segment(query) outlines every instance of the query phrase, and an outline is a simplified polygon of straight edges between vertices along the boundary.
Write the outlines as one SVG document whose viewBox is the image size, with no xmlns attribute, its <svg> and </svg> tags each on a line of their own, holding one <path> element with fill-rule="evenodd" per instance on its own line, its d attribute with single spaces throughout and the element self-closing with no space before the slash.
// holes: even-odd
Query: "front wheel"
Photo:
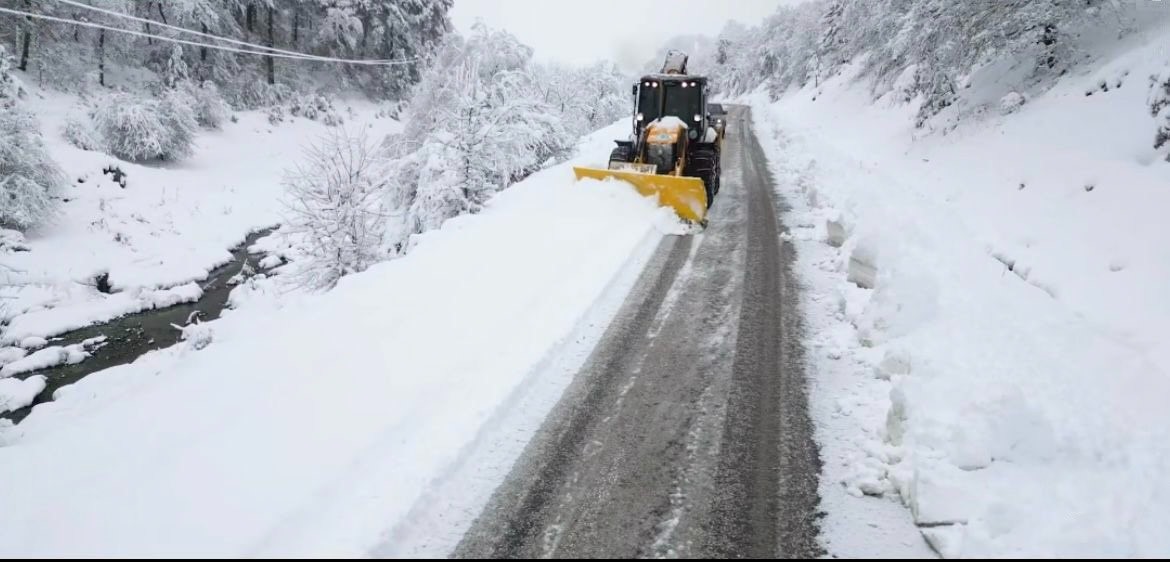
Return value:
<svg viewBox="0 0 1170 562">
<path fill-rule="evenodd" d="M 719 189 L 719 154 L 714 148 L 698 148 L 693 151 L 687 165 L 685 175 L 699 178 L 703 181 L 707 198 L 707 206 L 709 209 Z"/>
<path fill-rule="evenodd" d="M 618 146 L 612 150 L 610 157 L 610 161 L 616 161 L 626 163 L 633 162 L 633 153 L 629 146 Z"/>
</svg>

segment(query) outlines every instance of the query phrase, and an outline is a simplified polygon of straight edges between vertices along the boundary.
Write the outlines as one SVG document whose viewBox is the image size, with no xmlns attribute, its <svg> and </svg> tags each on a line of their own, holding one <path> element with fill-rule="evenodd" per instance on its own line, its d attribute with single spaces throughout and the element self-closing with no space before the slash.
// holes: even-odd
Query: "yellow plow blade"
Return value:
<svg viewBox="0 0 1170 562">
<path fill-rule="evenodd" d="M 707 211 L 706 191 L 702 179 L 691 177 L 640 173 L 632 171 L 581 167 L 574 166 L 574 170 L 577 179 L 589 178 L 601 180 L 612 178 L 628 182 L 634 186 L 639 193 L 645 196 L 658 195 L 659 204 L 673 208 L 680 218 L 703 225 Z"/>
</svg>

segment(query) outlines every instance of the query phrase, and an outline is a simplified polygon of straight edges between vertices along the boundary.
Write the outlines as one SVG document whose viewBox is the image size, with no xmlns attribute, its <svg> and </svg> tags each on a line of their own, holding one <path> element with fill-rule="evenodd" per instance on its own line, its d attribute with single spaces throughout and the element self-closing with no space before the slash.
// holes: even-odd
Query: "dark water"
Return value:
<svg viewBox="0 0 1170 562">
<path fill-rule="evenodd" d="M 36 375 L 46 376 L 46 387 L 28 407 L 0 414 L 0 418 L 8 419 L 16 423 L 26 417 L 37 404 L 51 401 L 53 394 L 57 389 L 75 382 L 94 372 L 131 362 L 147 352 L 171 346 L 180 340 L 181 332 L 173 326 L 184 326 L 195 320 L 208 321 L 219 317 L 226 305 L 229 294 L 235 286 L 227 282 L 248 262 L 256 272 L 260 270 L 257 264 L 262 255 L 250 256 L 246 248 L 275 229 L 271 228 L 250 234 L 243 243 L 232 251 L 233 259 L 215 270 L 201 283 L 203 295 L 198 301 L 126 315 L 106 323 L 93 325 L 64 333 L 49 339 L 49 345 L 64 346 L 81 343 L 88 339 L 105 336 L 105 344 L 91 351 L 91 356 L 77 364 L 57 366 L 15 375 L 20 380 Z"/>
</svg>

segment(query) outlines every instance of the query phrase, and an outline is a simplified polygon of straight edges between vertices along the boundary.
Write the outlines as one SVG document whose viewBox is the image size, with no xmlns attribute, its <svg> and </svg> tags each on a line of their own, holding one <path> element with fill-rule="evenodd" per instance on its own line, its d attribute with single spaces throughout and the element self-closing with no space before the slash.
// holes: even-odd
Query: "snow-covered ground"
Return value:
<svg viewBox="0 0 1170 562">
<path fill-rule="evenodd" d="M 236 289 L 240 308 L 190 330 L 188 342 L 93 375 L 58 392 L 55 402 L 40 405 L 20 424 L 0 431 L 0 552 L 4 555 L 360 556 L 426 542 L 429 537 L 456 537 L 476 513 L 452 513 L 413 531 L 403 518 L 425 511 L 438 489 L 463 496 L 460 503 L 484 502 L 577 368 L 564 359 L 583 360 L 663 234 L 680 228 L 672 213 L 617 182 L 575 181 L 566 164 L 539 173 L 494 197 L 480 214 L 459 217 L 424 235 L 410 254 L 349 277 L 325 294 L 283 291 L 273 278 L 247 283 Z M 622 123 L 586 140 L 579 160 L 604 161 L 614 138 L 629 126 Z M 500 449 L 483 452 L 484 435 L 502 436 Z M 456 490 L 447 485 L 451 478 L 462 478 Z M 173 271 L 171 282 L 188 276 Z"/>
<path fill-rule="evenodd" d="M 197 300 L 202 292 L 193 282 L 206 278 L 210 270 L 231 260 L 230 249 L 242 242 L 249 233 L 279 223 L 283 210 L 281 181 L 285 170 L 301 155 L 304 146 L 327 130 L 316 121 L 293 118 L 272 126 L 263 112 L 240 112 L 219 131 L 202 131 L 197 138 L 194 156 L 177 163 L 145 165 L 127 163 L 107 154 L 79 149 L 65 141 L 61 130 L 69 115 L 85 112 L 76 96 L 31 87 L 25 106 L 38 117 L 49 152 L 65 171 L 71 184 L 62 194 L 61 212 L 55 221 L 27 234 L 27 252 L 0 253 L 5 275 L 0 289 L 0 320 L 9 322 L 0 336 L 0 345 L 12 345 L 29 336 L 49 336 L 137 311 Z M 374 118 L 377 108 L 366 102 L 352 102 L 352 112 L 341 112 L 347 126 L 367 128 L 376 139 L 401 127 L 395 120 Z M 124 188 L 103 170 L 112 165 L 126 174 Z M 98 290 L 98 277 L 106 274 L 111 295 Z"/>
<path fill-rule="evenodd" d="M 1170 290 L 1170 259 L 1162 241 L 1170 237 L 1170 165 L 1152 147 L 1157 122 L 1150 115 L 1151 75 L 1170 69 L 1170 35 L 1163 31 L 1133 37 L 1125 48 L 1021 105 L 1012 103 L 946 133 L 912 129 L 914 107 L 871 98 L 865 85 L 848 85 L 848 74 L 771 101 L 754 97 L 755 118 L 782 193 L 795 207 L 789 218 L 807 296 L 813 410 L 824 459 L 825 540 L 831 553 L 846 556 L 895 555 L 912 548 L 909 525 L 891 521 L 890 500 L 862 498 L 864 494 L 902 498 L 925 536 L 945 556 L 1170 556 L 1170 407 Z M 999 99 L 995 81 L 978 85 Z"/>
</svg>

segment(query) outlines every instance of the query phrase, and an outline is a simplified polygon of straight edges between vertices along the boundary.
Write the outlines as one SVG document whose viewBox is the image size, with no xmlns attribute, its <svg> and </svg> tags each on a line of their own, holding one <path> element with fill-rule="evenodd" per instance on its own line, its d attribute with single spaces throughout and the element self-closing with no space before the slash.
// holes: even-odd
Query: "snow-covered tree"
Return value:
<svg viewBox="0 0 1170 562">
<path fill-rule="evenodd" d="M 302 35 L 308 35 L 307 44 L 319 53 L 352 58 L 411 61 L 405 64 L 389 66 L 340 67 L 344 75 L 366 91 L 388 97 L 399 97 L 420 78 L 425 61 L 452 28 L 447 14 L 453 4 L 453 0 L 299 0 L 293 17 L 297 22 L 292 34 L 298 41 Z M 300 24 L 302 17 L 309 26 Z"/>
<path fill-rule="evenodd" d="M 88 34 L 92 36 L 93 51 L 96 62 L 96 72 L 100 86 L 108 86 L 107 77 L 107 69 L 109 65 L 120 59 L 124 60 L 129 58 L 130 54 L 139 41 L 137 36 L 113 32 L 102 29 L 94 29 Z M 91 4 L 102 9 L 122 13 L 128 13 L 134 11 L 135 5 L 131 0 L 94 0 Z M 87 12 L 80 16 L 87 20 L 103 24 L 110 27 L 120 27 L 122 23 L 121 19 L 115 16 L 99 12 Z"/>
<path fill-rule="evenodd" d="M 923 125 L 933 116 L 960 101 L 962 87 L 980 68 L 1000 59 L 1030 65 L 1031 84 L 1049 83 L 1078 59 L 1073 56 L 1075 35 L 1081 30 L 1103 25 L 1119 25 L 1106 14 L 1127 8 L 1121 3 L 1102 0 L 1006 0 L 991 2 L 954 2 L 950 0 L 818 0 L 793 7 L 783 6 L 757 26 L 746 30 L 726 29 L 717 40 L 712 75 L 717 88 L 731 93 L 744 92 L 766 85 L 773 95 L 833 75 L 841 65 L 854 60 L 860 65 L 859 78 L 871 83 L 875 97 L 884 95 L 896 86 L 902 99 L 919 102 L 918 124 Z"/>
<path fill-rule="evenodd" d="M 12 73 L 13 65 L 5 47 L 0 45 L 0 228 L 24 229 L 38 225 L 49 219 L 54 211 L 53 194 L 65 184 L 63 173 L 47 152 L 41 137 L 40 126 L 31 113 L 19 107 L 23 91 L 22 85 Z"/>
<path fill-rule="evenodd" d="M 1151 114 L 1156 120 L 1158 127 L 1155 134 L 1154 149 L 1160 149 L 1170 144 L 1170 68 L 1160 73 L 1150 77 L 1149 109 Z M 1170 161 L 1170 154 L 1167 154 L 1167 161 Z"/>
<path fill-rule="evenodd" d="M 12 58 L 8 55 L 6 47 L 0 44 L 0 101 L 9 106 L 15 106 L 16 102 L 23 96 L 24 88 L 20 80 L 13 73 L 13 69 Z"/>
<path fill-rule="evenodd" d="M 175 88 L 182 82 L 189 79 L 189 70 L 183 58 L 183 48 L 179 45 L 174 45 L 171 50 L 163 76 L 165 85 L 170 88 Z"/>
<path fill-rule="evenodd" d="M 398 66 L 359 66 L 270 58 L 192 46 L 177 55 L 169 41 L 0 13 L 0 40 L 20 50 L 19 66 L 51 86 L 81 87 L 90 80 L 98 86 L 119 87 L 107 69 L 116 66 L 145 66 L 171 85 L 176 81 L 172 73 L 181 59 L 190 77 L 198 81 L 212 80 L 235 100 L 235 91 L 253 87 L 254 82 L 297 88 L 307 73 L 322 77 L 339 88 L 358 87 L 381 97 L 401 98 L 420 77 L 423 66 L 452 27 L 448 16 L 453 0 L 175 0 L 171 1 L 85 0 L 91 6 L 141 18 L 147 22 L 132 22 L 117 16 L 55 2 L 26 0 L 13 0 L 11 8 L 68 20 L 85 21 L 167 37 L 179 37 L 168 25 L 279 48 L 335 57 L 404 61 Z"/>
<path fill-rule="evenodd" d="M 315 289 L 330 289 L 343 276 L 362 271 L 383 258 L 382 244 L 387 214 L 385 207 L 384 177 L 379 149 L 364 133 L 355 133 L 337 127 L 309 149 L 285 179 L 287 206 L 289 210 L 289 232 L 300 239 L 306 255 L 299 271 L 303 284 Z"/>
<path fill-rule="evenodd" d="M 572 133 L 576 136 L 587 134 L 630 114 L 632 105 L 630 89 L 635 77 L 626 76 L 611 63 L 601 62 L 587 67 L 571 67 L 563 65 L 541 65 L 533 68 L 531 81 L 540 100 L 558 114 Z"/>
<path fill-rule="evenodd" d="M 845 32 L 842 28 L 844 17 L 844 0 L 829 0 L 825 5 L 820 24 L 821 35 L 817 48 L 817 65 L 819 69 L 833 69 L 840 63 L 845 62 L 843 50 L 845 45 Z"/>
<path fill-rule="evenodd" d="M 507 32 L 489 29 L 477 24 L 469 37 L 451 36 L 436 55 L 435 59 L 412 94 L 410 104 L 406 112 L 405 137 L 416 142 L 430 135 L 438 126 L 439 121 L 446 118 L 452 106 L 456 105 L 464 87 L 481 84 L 488 88 L 497 77 L 505 77 L 524 72 L 532 57 L 532 50 Z M 456 85 L 450 75 L 459 75 L 462 82 Z M 469 63 L 474 67 L 474 75 L 467 75 Z M 519 91 L 517 95 L 528 97 L 527 92 Z"/>
<path fill-rule="evenodd" d="M 550 162 L 568 155 L 577 137 L 566 126 L 559 107 L 546 100 L 546 92 L 531 64 L 532 51 L 510 34 L 477 26 L 466 40 L 453 36 L 437 55 L 433 66 L 425 73 L 406 112 L 407 125 L 403 135 L 392 142 L 412 148 L 410 154 L 400 159 L 391 175 L 397 203 L 408 209 L 404 216 L 403 235 L 425 231 L 458 214 L 477 211 L 489 197 Z"/>
</svg>

